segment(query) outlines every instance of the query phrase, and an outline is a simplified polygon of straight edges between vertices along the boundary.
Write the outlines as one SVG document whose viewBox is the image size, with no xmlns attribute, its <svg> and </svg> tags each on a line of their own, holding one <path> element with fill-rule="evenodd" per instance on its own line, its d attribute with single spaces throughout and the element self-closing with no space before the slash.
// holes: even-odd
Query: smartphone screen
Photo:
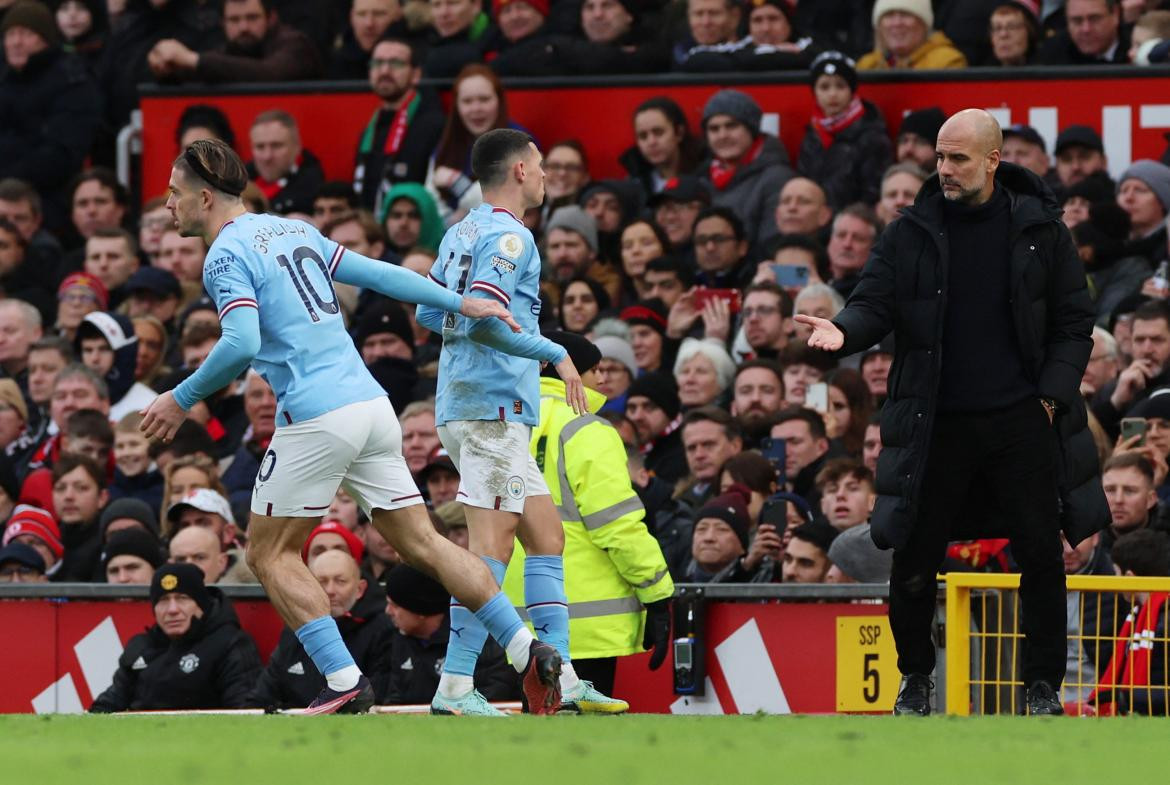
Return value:
<svg viewBox="0 0 1170 785">
<path fill-rule="evenodd" d="M 807 387 L 805 399 L 806 408 L 810 408 L 824 415 L 828 410 L 828 385 L 824 382 L 811 384 Z"/>
<path fill-rule="evenodd" d="M 785 288 L 802 288 L 808 284 L 810 276 L 810 271 L 808 267 L 803 265 L 771 264 L 778 285 Z"/>
<path fill-rule="evenodd" d="M 1145 446 L 1145 436 L 1148 426 L 1147 421 L 1143 418 L 1123 418 L 1120 423 L 1121 427 L 1121 436 L 1123 440 L 1127 440 L 1136 435 L 1142 436 L 1135 444 L 1135 446 Z"/>
</svg>

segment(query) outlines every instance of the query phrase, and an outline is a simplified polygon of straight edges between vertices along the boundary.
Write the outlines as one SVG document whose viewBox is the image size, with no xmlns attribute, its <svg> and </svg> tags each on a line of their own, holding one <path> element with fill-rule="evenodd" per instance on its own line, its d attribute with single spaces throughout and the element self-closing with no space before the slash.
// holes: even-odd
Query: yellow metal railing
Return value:
<svg viewBox="0 0 1170 785">
<path fill-rule="evenodd" d="M 1019 620 L 1019 574 L 953 573 L 946 575 L 946 711 L 953 715 L 1017 713 L 1023 699 L 1024 685 L 1019 675 L 1021 634 Z M 1086 707 L 1086 699 L 1097 686 L 1128 693 L 1131 702 L 1136 688 L 1129 673 L 1129 683 L 1100 684 L 1134 594 L 1170 591 L 1170 578 L 1097 576 L 1067 576 L 1067 591 L 1080 593 L 1077 604 L 1080 619 L 1068 639 L 1079 643 L 1076 672 L 1067 672 L 1063 692 L 1066 705 Z M 1163 621 L 1161 636 L 1145 635 L 1135 646 L 1163 649 L 1161 672 L 1149 674 L 1149 682 L 1165 704 L 1170 705 L 1170 658 L 1164 655 L 1170 648 Z M 1085 630 L 1086 602 L 1094 606 L 1097 623 L 1094 629 Z M 1086 645 L 1094 651 L 1094 657 L 1079 656 Z"/>
</svg>

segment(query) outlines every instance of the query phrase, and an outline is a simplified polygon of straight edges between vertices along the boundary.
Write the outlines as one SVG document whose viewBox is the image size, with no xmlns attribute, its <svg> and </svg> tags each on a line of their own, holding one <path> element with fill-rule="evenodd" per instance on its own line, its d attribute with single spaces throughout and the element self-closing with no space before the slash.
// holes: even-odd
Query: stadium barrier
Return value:
<svg viewBox="0 0 1170 785">
<path fill-rule="evenodd" d="M 1059 128 L 1082 123 L 1102 132 L 1111 171 L 1116 177 L 1136 158 L 1159 158 L 1167 146 L 1165 133 L 1170 127 L 1170 94 L 1166 89 L 1170 69 L 1122 67 L 1091 68 L 975 68 L 953 71 L 862 74 L 862 95 L 881 109 L 893 134 L 905 111 L 936 105 L 948 113 L 972 106 L 988 108 L 1003 124 L 1026 123 L 1036 127 L 1051 151 Z M 765 112 L 764 128 L 779 135 L 794 162 L 814 106 L 805 71 L 747 75 L 659 75 L 505 80 L 510 116 L 546 145 L 568 138 L 581 139 L 587 147 L 593 178 L 624 177 L 617 157 L 633 143 L 632 116 L 636 106 L 651 96 L 667 94 L 679 103 L 696 129 L 706 100 L 719 87 L 736 87 L 754 96 Z M 164 192 L 177 147 L 177 123 L 184 108 L 195 103 L 213 104 L 227 113 L 237 139 L 237 149 L 248 159 L 248 131 L 253 118 L 262 111 L 280 107 L 297 118 L 304 146 L 318 156 L 329 179 L 351 180 L 356 143 L 378 104 L 365 82 L 302 82 L 282 84 L 219 86 L 211 88 L 141 86 L 142 129 L 141 193 L 144 200 Z M 448 83 L 423 83 L 441 89 Z"/>
<path fill-rule="evenodd" d="M 1170 589 L 1169 578 L 1148 578 L 1070 575 L 1067 579 L 1069 602 L 1069 640 L 1077 657 L 1074 665 L 1070 656 L 1061 697 L 1068 713 L 1089 716 L 1130 712 L 1166 715 L 1170 696 L 1170 640 L 1167 636 L 1165 598 Z M 1021 713 L 1025 688 L 1021 673 L 1022 633 L 1020 627 L 1019 574 L 951 573 L 946 578 L 945 650 L 946 654 L 946 712 L 956 716 Z M 1126 621 L 1135 594 L 1151 596 L 1141 603 L 1155 609 L 1162 603 L 1161 614 L 1146 625 L 1137 613 L 1134 624 Z M 1122 654 L 1120 662 L 1109 665 L 1117 652 Z"/>
<path fill-rule="evenodd" d="M 649 653 L 619 659 L 615 690 L 638 712 L 695 714 L 885 712 L 891 709 L 898 685 L 898 672 L 884 604 L 886 585 L 680 585 L 678 606 L 691 608 L 706 669 L 694 694 L 676 695 L 670 657 L 659 671 L 648 670 Z M 0 713 L 81 713 L 110 682 L 126 641 L 154 623 L 146 588 L 97 584 L 8 584 L 0 586 L 0 625 L 8 644 L 0 648 L 0 668 L 6 688 L 0 692 Z M 244 629 L 254 637 L 263 659 L 268 660 L 283 626 L 258 586 L 225 587 Z"/>
</svg>

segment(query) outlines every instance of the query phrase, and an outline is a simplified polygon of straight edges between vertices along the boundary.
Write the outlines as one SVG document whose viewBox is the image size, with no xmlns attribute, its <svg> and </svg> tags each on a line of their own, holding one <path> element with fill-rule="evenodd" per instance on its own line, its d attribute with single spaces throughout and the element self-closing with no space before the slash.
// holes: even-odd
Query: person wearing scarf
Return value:
<svg viewBox="0 0 1170 785">
<path fill-rule="evenodd" d="M 828 51 L 819 55 L 810 66 L 809 76 L 816 103 L 816 108 L 801 145 L 798 161 L 798 172 L 820 184 L 825 191 L 828 204 L 835 211 L 855 202 L 874 204 L 880 199 L 881 179 L 886 168 L 893 163 L 893 148 L 885 122 L 879 110 L 859 96 L 856 63 L 840 51 Z"/>
<path fill-rule="evenodd" d="M 716 92 L 707 102 L 702 113 L 702 126 L 711 155 L 702 170 L 704 179 L 713 195 L 711 204 L 732 209 L 743 223 L 746 237 L 751 247 L 756 248 L 778 233 L 774 218 L 781 188 L 794 175 L 786 152 L 776 137 L 761 130 L 762 110 L 753 98 L 739 90 L 726 89 Z"/>
</svg>

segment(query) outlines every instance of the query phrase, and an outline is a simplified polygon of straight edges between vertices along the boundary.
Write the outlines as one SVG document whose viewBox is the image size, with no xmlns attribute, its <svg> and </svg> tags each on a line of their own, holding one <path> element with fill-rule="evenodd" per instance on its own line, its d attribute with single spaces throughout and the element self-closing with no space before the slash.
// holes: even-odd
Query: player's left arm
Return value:
<svg viewBox="0 0 1170 785">
<path fill-rule="evenodd" d="M 428 305 L 419 304 L 416 308 L 416 321 L 420 324 L 433 332 L 441 334 L 443 326 L 445 311 Z M 439 254 L 436 258 L 427 276 L 430 280 L 443 288 L 447 288 L 443 276 L 443 265 L 440 261 L 443 257 L 443 251 L 441 247 Z"/>
<path fill-rule="evenodd" d="M 430 280 L 400 266 L 368 258 L 349 250 L 338 244 L 333 244 L 336 249 L 332 251 L 328 264 L 331 277 L 340 282 L 371 289 L 396 300 L 431 306 L 446 311 L 463 315 L 475 319 L 494 317 L 504 322 L 510 329 L 519 330 L 506 308 L 499 308 L 497 303 L 478 302 L 468 297 L 461 297 Z"/>
</svg>

